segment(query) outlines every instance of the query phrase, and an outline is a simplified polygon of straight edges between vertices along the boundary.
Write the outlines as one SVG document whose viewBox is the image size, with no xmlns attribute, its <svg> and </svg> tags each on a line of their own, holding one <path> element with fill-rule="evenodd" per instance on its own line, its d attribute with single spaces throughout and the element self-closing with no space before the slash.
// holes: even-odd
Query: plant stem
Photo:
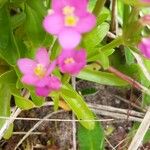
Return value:
<svg viewBox="0 0 150 150">
<path fill-rule="evenodd" d="M 93 13 L 95 16 L 99 16 L 100 12 L 101 12 L 106 0 L 97 0 L 95 7 L 93 11 Z"/>
<path fill-rule="evenodd" d="M 117 19 L 117 0 L 112 0 L 112 7 L 111 20 L 111 24 L 110 29 L 112 32 L 117 34 L 118 33 L 117 28 L 118 24 Z"/>
<path fill-rule="evenodd" d="M 112 49 L 121 45 L 125 42 L 124 41 L 121 35 L 120 37 L 118 37 L 111 42 L 100 48 L 101 51 L 105 51 L 111 49 Z"/>
</svg>

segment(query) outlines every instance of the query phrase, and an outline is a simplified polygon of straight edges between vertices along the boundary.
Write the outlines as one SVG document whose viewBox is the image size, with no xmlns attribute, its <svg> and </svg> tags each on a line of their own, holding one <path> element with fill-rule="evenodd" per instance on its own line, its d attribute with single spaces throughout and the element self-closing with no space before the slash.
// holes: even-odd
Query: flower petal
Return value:
<svg viewBox="0 0 150 150">
<path fill-rule="evenodd" d="M 46 74 L 47 76 L 51 74 L 54 69 L 55 69 L 57 62 L 55 59 L 49 66 L 47 69 L 47 73 Z"/>
<path fill-rule="evenodd" d="M 61 86 L 61 82 L 60 81 L 57 77 L 53 76 L 49 78 L 51 79 L 50 80 L 48 85 L 51 89 L 55 90 L 59 90 Z"/>
<path fill-rule="evenodd" d="M 20 70 L 23 74 L 33 74 L 34 70 L 34 69 L 36 66 L 36 62 L 32 60 L 27 58 L 22 58 L 24 59 L 19 59 L 17 63 L 18 66 Z"/>
<path fill-rule="evenodd" d="M 75 14 L 78 15 L 83 15 L 87 8 L 88 1 L 86 0 L 52 0 L 52 9 L 56 12 L 61 13 L 63 12 L 63 8 L 66 6 L 70 6 L 75 8 Z"/>
<path fill-rule="evenodd" d="M 49 65 L 50 61 L 48 53 L 46 49 L 44 48 L 39 48 L 36 54 L 35 59 L 37 62 L 38 63 L 39 63 L 45 66 L 45 67 Z"/>
<path fill-rule="evenodd" d="M 50 77 L 49 76 L 45 76 L 45 77 L 38 80 L 38 82 L 36 82 L 35 86 L 39 87 L 43 87 L 47 85 L 50 79 Z"/>
<path fill-rule="evenodd" d="M 44 97 L 48 96 L 51 91 L 52 90 L 48 87 L 36 87 L 36 94 L 39 96 L 44 96 Z"/>
<path fill-rule="evenodd" d="M 89 32 L 96 24 L 96 18 L 93 14 L 89 13 L 87 13 L 87 15 L 83 17 L 80 17 L 79 21 L 76 27 L 75 27 L 78 32 L 81 33 Z"/>
<path fill-rule="evenodd" d="M 58 65 L 62 73 L 69 73 L 71 75 L 75 75 L 79 73 L 82 68 L 86 65 L 86 52 L 83 48 L 82 50 L 63 50 L 61 54 L 58 59 Z M 66 61 L 64 60 L 68 58 L 73 58 L 75 62 L 73 63 L 66 64 L 64 61 Z"/>
<path fill-rule="evenodd" d="M 80 43 L 81 37 L 80 33 L 79 33 L 72 29 L 65 29 L 61 32 L 60 33 L 58 37 L 60 44 L 64 49 L 70 49 L 74 48 Z"/>
<path fill-rule="evenodd" d="M 43 25 L 45 29 L 48 33 L 56 35 L 60 32 L 64 25 L 63 18 L 64 17 L 58 14 L 54 13 L 50 15 L 48 15 L 46 16 L 43 22 Z"/>
<path fill-rule="evenodd" d="M 83 49 L 76 51 L 75 58 L 76 62 L 77 62 L 80 63 L 78 62 L 86 63 L 86 59 L 87 55 L 86 51 Z"/>
<path fill-rule="evenodd" d="M 33 75 L 24 75 L 21 80 L 22 82 L 26 84 L 35 86 L 38 81 L 38 77 L 37 77 Z"/>
</svg>

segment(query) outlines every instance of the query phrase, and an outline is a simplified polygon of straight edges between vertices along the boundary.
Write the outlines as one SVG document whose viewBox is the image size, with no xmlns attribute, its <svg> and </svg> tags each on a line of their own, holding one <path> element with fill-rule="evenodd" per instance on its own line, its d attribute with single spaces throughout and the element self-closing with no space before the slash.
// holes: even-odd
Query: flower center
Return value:
<svg viewBox="0 0 150 150">
<path fill-rule="evenodd" d="M 76 26 L 76 25 L 78 21 L 78 17 L 77 17 L 73 15 L 68 15 L 66 16 L 65 17 L 65 26 Z"/>
<path fill-rule="evenodd" d="M 74 14 L 75 8 L 70 6 L 65 6 L 63 9 L 63 14 L 66 15 L 70 15 Z"/>
<path fill-rule="evenodd" d="M 70 57 L 66 59 L 65 59 L 64 63 L 67 64 L 72 64 L 76 61 L 71 57 Z"/>
<path fill-rule="evenodd" d="M 43 65 L 41 64 L 37 64 L 36 68 L 34 70 L 35 75 L 36 75 L 40 78 L 44 77 L 46 73 L 46 71 Z"/>
</svg>

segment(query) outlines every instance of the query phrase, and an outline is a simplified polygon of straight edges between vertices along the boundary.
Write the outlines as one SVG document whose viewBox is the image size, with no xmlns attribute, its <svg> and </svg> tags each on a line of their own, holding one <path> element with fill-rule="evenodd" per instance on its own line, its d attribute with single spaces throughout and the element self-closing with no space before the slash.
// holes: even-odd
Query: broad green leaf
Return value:
<svg viewBox="0 0 150 150">
<path fill-rule="evenodd" d="M 52 92 L 50 95 L 50 96 L 52 99 L 54 103 L 54 110 L 57 111 L 59 107 L 60 94 L 57 92 Z"/>
<path fill-rule="evenodd" d="M 26 2 L 35 12 L 36 10 L 36 14 L 37 12 L 38 16 L 43 17 L 46 15 L 46 11 L 47 12 L 45 7 L 44 6 L 44 1 L 38 0 L 27 0 Z M 37 11 L 37 10 L 38 10 L 39 11 Z"/>
<path fill-rule="evenodd" d="M 16 4 L 20 4 L 25 2 L 27 0 L 10 0 L 10 3 Z"/>
<path fill-rule="evenodd" d="M 10 21 L 10 16 L 8 11 L 6 5 L 0 9 L 0 30 L 1 28 L 0 33 L 0 57 L 2 57 L 8 64 L 12 65 L 16 65 L 16 62 L 19 57 L 18 46 L 17 48 L 16 42 L 14 37 L 13 32 L 10 25 L 11 24 Z"/>
<path fill-rule="evenodd" d="M 104 69 L 107 69 L 109 66 L 109 58 L 103 53 L 105 52 L 99 51 L 100 56 L 99 59 L 96 60 L 100 61 L 101 64 Z"/>
<path fill-rule="evenodd" d="M 127 86 L 128 84 L 127 82 L 123 80 L 111 73 L 104 72 L 91 70 L 91 69 L 86 68 L 82 70 L 77 77 L 81 79 L 94 82 L 106 85 L 119 86 Z"/>
<path fill-rule="evenodd" d="M 15 29 L 21 25 L 22 23 L 23 25 L 23 21 L 24 22 L 26 18 L 26 14 L 24 12 L 20 12 L 22 13 L 15 15 L 11 17 L 11 26 L 14 30 Z"/>
<path fill-rule="evenodd" d="M 104 7 L 101 12 L 97 19 L 97 25 L 99 25 L 106 21 L 110 21 L 111 17 L 111 15 L 110 10 L 105 7 Z"/>
<path fill-rule="evenodd" d="M 92 31 L 84 36 L 83 40 L 83 44 L 85 48 L 86 48 L 88 52 L 93 51 L 93 47 L 94 48 L 100 44 L 100 43 L 104 38 L 107 34 L 107 33 L 109 30 L 109 24 L 105 22 L 102 23 L 102 24 L 97 27 Z"/>
<path fill-rule="evenodd" d="M 135 61 L 134 57 L 131 52 L 130 49 L 125 47 L 125 54 L 126 62 L 129 66 L 130 65 L 135 62 L 134 59 Z"/>
<path fill-rule="evenodd" d="M 16 74 L 14 70 L 10 70 L 0 75 L 0 83 L 6 84 L 10 84 L 8 85 L 12 84 L 16 84 L 17 80 L 17 78 Z"/>
<path fill-rule="evenodd" d="M 9 128 L 8 128 L 3 137 L 3 138 L 8 139 L 12 136 L 13 130 L 14 125 L 12 124 L 10 124 Z"/>
<path fill-rule="evenodd" d="M 44 99 L 43 97 L 40 97 L 36 95 L 34 91 L 29 92 L 31 93 L 31 98 L 33 103 L 37 106 L 42 106 L 43 105 L 45 100 Z"/>
<path fill-rule="evenodd" d="M 82 126 L 79 126 L 78 133 L 79 145 L 79 149 L 82 150 L 104 150 L 104 132 L 102 126 L 97 122 L 96 121 L 95 126 L 93 130 L 88 130 Z"/>
<path fill-rule="evenodd" d="M 9 86 L 5 84 L 0 84 L 0 116 L 7 117 L 11 116 L 10 115 L 10 106 L 11 92 L 10 94 Z M 6 136 L 5 134 L 5 138 L 7 138 L 7 139 L 11 136 L 12 132 L 11 130 L 7 130 L 9 131 L 5 133 L 9 135 Z M 0 128 L 3 126 L 6 120 L 4 119 L 0 119 Z"/>
<path fill-rule="evenodd" d="M 103 57 L 107 57 L 106 60 L 107 58 L 106 62 L 107 61 L 106 63 L 108 64 L 108 56 L 112 55 L 115 50 L 113 49 L 109 49 L 105 51 L 98 50 L 100 49 L 98 48 L 96 49 L 95 49 L 94 53 L 90 53 L 88 56 L 88 61 L 87 59 L 88 62 L 95 61 L 99 61 L 97 60 L 102 61 L 101 59 L 102 55 L 101 57 L 101 54 L 104 55 Z"/>
<path fill-rule="evenodd" d="M 27 110 L 35 107 L 35 105 L 32 101 L 21 96 L 20 96 L 19 92 L 15 89 L 11 89 L 11 92 L 15 99 L 15 102 L 16 106 L 17 106 L 22 109 L 25 110 Z"/>
<path fill-rule="evenodd" d="M 69 84 L 65 84 L 67 85 L 63 85 L 61 91 L 61 96 L 66 102 L 75 114 L 79 120 L 82 125 L 86 128 L 90 130 L 92 130 L 93 129 L 95 125 L 94 118 L 95 118 L 93 113 L 92 112 L 88 107 L 82 97 L 74 90 L 73 89 Z M 83 121 L 85 120 L 91 120 L 89 121 Z"/>
<path fill-rule="evenodd" d="M 36 47 L 40 46 L 45 38 L 46 32 L 44 32 L 44 30 L 42 26 L 42 22 L 43 18 L 42 17 L 38 15 L 37 10 L 36 11 L 30 6 L 26 4 L 25 6 L 26 16 L 25 29 L 29 40 L 31 40 L 33 45 Z"/>
<path fill-rule="evenodd" d="M 0 10 L 3 6 L 3 5 L 9 0 L 0 0 Z"/>
</svg>

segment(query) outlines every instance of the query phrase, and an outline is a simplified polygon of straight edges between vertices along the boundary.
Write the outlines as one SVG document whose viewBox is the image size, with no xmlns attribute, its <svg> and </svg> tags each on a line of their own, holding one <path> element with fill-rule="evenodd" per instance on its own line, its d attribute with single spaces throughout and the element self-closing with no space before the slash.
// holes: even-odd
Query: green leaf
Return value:
<svg viewBox="0 0 150 150">
<path fill-rule="evenodd" d="M 15 89 L 11 89 L 13 90 L 11 92 L 15 99 L 15 102 L 16 106 L 17 106 L 22 109 L 25 110 L 27 110 L 35 107 L 34 103 L 32 101 L 25 98 L 21 96 L 20 96 L 19 92 Z"/>
<path fill-rule="evenodd" d="M 82 150 L 104 150 L 104 134 L 102 126 L 97 122 L 95 124 L 95 128 L 92 130 L 88 130 L 82 126 L 79 126 L 78 133 L 79 145 L 79 149 Z"/>
<path fill-rule="evenodd" d="M 88 107 L 81 96 L 68 84 L 64 85 L 63 84 L 61 91 L 61 96 L 66 102 L 75 114 L 80 121 L 81 124 L 86 128 L 90 130 L 92 130 L 93 129 L 95 125 L 94 118 L 95 118 L 93 113 L 92 112 Z M 85 120 L 92 120 L 90 121 L 83 121 Z"/>
<path fill-rule="evenodd" d="M 44 6 L 44 1 L 38 0 L 27 0 L 27 4 L 35 11 L 37 12 L 35 13 L 39 14 L 37 15 L 43 17 L 46 15 L 47 11 L 45 7 Z M 38 10 L 39 11 L 37 11 L 37 10 Z"/>
<path fill-rule="evenodd" d="M 31 95 L 32 102 L 37 106 L 42 106 L 44 103 L 44 98 L 42 97 L 37 96 L 34 91 L 30 91 Z"/>
<path fill-rule="evenodd" d="M 3 6 L 3 5 L 9 0 L 0 0 L 0 10 Z"/>
<path fill-rule="evenodd" d="M 133 64 L 135 59 L 134 58 L 134 57 L 131 52 L 129 48 L 125 47 L 125 53 L 126 63 L 129 65 Z"/>
<path fill-rule="evenodd" d="M 81 95 L 89 95 L 94 94 L 98 91 L 94 88 L 86 88 L 84 90 L 83 88 L 80 92 L 83 94 Z"/>
<path fill-rule="evenodd" d="M 6 6 L 4 6 L 4 7 L 0 9 L 0 30 L 1 28 L 0 33 L 0 55 L 8 64 L 12 65 L 16 65 L 16 62 L 19 57 L 19 53 L 18 48 L 16 44 L 15 38 L 14 37 L 13 32 L 11 28 L 10 16 Z"/>
<path fill-rule="evenodd" d="M 54 103 L 54 110 L 57 111 L 59 107 L 59 104 L 60 96 L 58 92 L 52 92 L 50 95 Z"/>
<path fill-rule="evenodd" d="M 106 85 L 117 86 L 127 86 L 128 84 L 127 82 L 123 80 L 111 73 L 104 72 L 91 70 L 91 69 L 86 68 L 82 70 L 77 77 L 81 79 L 94 82 Z"/>
<path fill-rule="evenodd" d="M 11 25 L 13 29 L 16 29 L 18 27 L 22 24 L 24 23 L 22 22 L 24 22 L 26 18 L 26 14 L 24 12 L 20 12 L 22 13 L 15 15 L 11 17 Z"/>
<path fill-rule="evenodd" d="M 93 48 L 97 46 L 104 38 L 107 34 L 107 33 L 109 30 L 109 24 L 105 22 L 104 22 L 92 31 L 84 36 L 83 41 L 84 46 L 88 51 L 89 53 L 89 51 L 93 51 Z"/>
<path fill-rule="evenodd" d="M 94 53 L 90 53 L 88 56 L 88 62 L 95 61 L 99 61 L 97 60 L 101 61 L 101 64 L 103 60 L 101 59 L 104 57 L 107 59 L 106 62 L 105 61 L 107 67 L 106 68 L 108 67 L 109 63 L 108 56 L 109 56 L 113 54 L 115 50 L 113 49 L 109 49 L 105 51 L 102 51 L 98 49 L 95 49 Z M 101 54 L 103 55 L 105 56 L 101 56 Z"/>
<path fill-rule="evenodd" d="M 1 75 L 0 76 L 0 83 L 6 84 L 10 84 L 8 85 L 12 84 L 16 84 L 17 80 L 17 78 L 16 74 L 14 70 L 10 70 L 6 72 Z"/>
<path fill-rule="evenodd" d="M 107 69 L 109 66 L 109 58 L 103 53 L 105 52 L 99 51 L 100 55 L 99 59 L 96 60 L 100 61 L 101 64 L 104 69 Z"/>
<path fill-rule="evenodd" d="M 26 16 L 25 29 L 28 37 L 31 42 L 32 40 L 32 44 L 36 47 L 40 46 L 45 38 L 46 33 L 45 33 L 43 28 L 42 26 L 42 22 L 43 18 L 37 13 L 38 11 L 31 8 L 32 7 L 26 4 L 25 6 Z"/>
<path fill-rule="evenodd" d="M 12 136 L 13 130 L 13 126 L 14 128 L 13 124 L 10 124 L 9 128 L 8 128 L 3 137 L 3 138 L 8 139 Z"/>
<path fill-rule="evenodd" d="M 10 106 L 11 92 L 10 94 L 9 86 L 5 84 L 0 84 L 0 116 L 7 117 L 11 116 L 10 115 Z M 9 130 L 5 133 L 8 135 L 4 135 L 6 136 L 4 137 L 8 139 L 12 134 L 12 130 L 8 129 Z M 4 119 L 0 119 L 0 128 L 2 127 L 6 120 Z"/>
</svg>

